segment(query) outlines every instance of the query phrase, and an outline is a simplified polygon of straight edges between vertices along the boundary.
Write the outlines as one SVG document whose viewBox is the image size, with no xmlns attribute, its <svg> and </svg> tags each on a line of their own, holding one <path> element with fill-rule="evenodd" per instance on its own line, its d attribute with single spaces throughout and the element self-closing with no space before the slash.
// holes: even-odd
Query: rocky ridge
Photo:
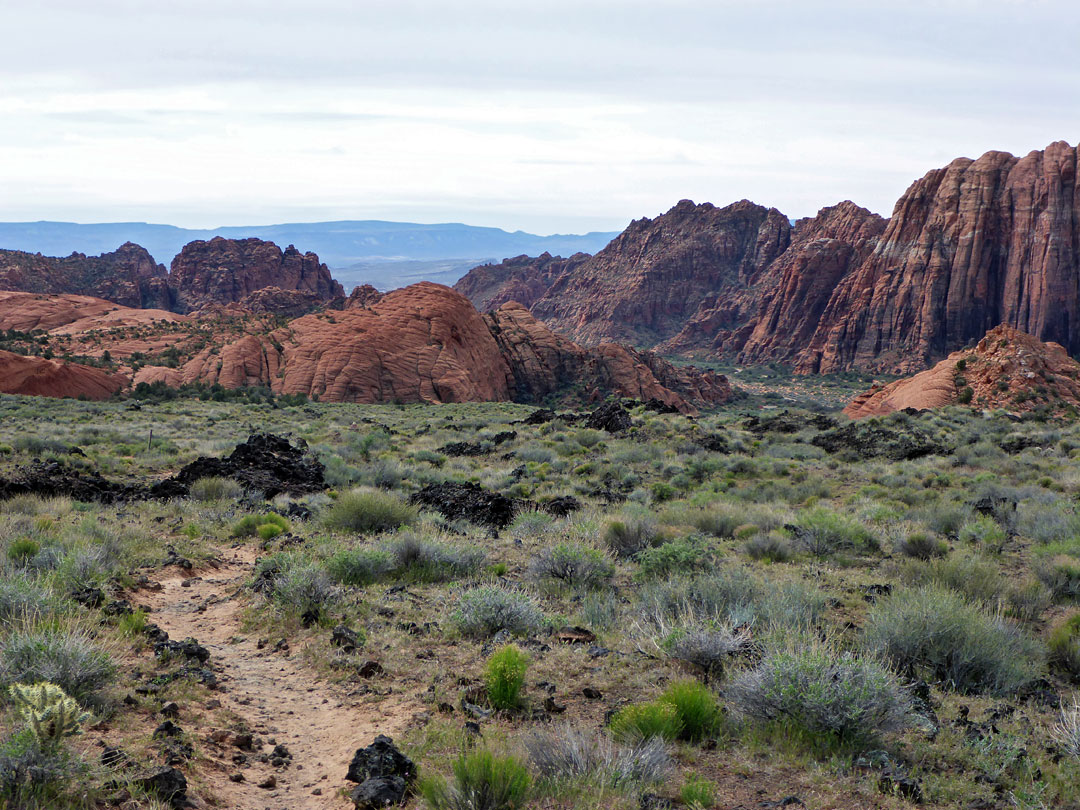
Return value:
<svg viewBox="0 0 1080 810">
<path fill-rule="evenodd" d="M 780 212 L 744 201 L 722 208 L 683 201 L 660 217 L 635 221 L 602 251 L 550 280 L 549 266 L 518 259 L 500 275 L 489 266 L 472 271 L 456 285 L 481 303 L 507 299 L 521 289 L 529 299 L 546 284 L 544 293 L 528 307 L 540 320 L 579 343 L 593 345 L 612 340 L 689 355 L 718 355 L 743 363 L 782 362 L 803 373 L 834 372 L 857 368 L 905 373 L 921 369 L 1003 323 L 1080 353 L 1080 196 L 1078 148 L 1061 141 L 1019 158 L 1003 152 L 989 152 L 977 159 L 960 158 L 916 181 L 897 203 L 888 221 L 846 200 L 792 225 Z"/>
<path fill-rule="evenodd" d="M 873 388 L 855 398 L 843 411 L 853 419 L 883 415 L 908 408 L 924 410 L 955 404 L 969 404 L 973 407 L 1021 412 L 1044 406 L 1058 412 L 1068 407 L 1080 407 L 1080 363 L 1073 360 L 1061 345 L 1041 340 L 1008 326 L 1001 325 L 989 331 L 974 348 L 954 352 L 931 368 L 907 378 Z"/>
<path fill-rule="evenodd" d="M 653 355 L 614 345 L 585 349 L 549 330 L 519 305 L 507 305 L 489 316 L 482 316 L 465 297 L 445 286 L 425 282 L 382 295 L 368 296 L 342 309 L 326 309 L 282 322 L 281 315 L 260 316 L 241 309 L 206 307 L 189 315 L 122 308 L 108 302 L 77 296 L 35 296 L 25 293 L 0 293 L 0 323 L 45 330 L 43 335 L 31 336 L 22 350 L 40 352 L 42 336 L 53 354 L 100 359 L 107 353 L 129 385 L 159 382 L 169 386 L 200 383 L 227 387 L 265 386 L 280 394 L 300 394 L 325 401 L 392 402 L 537 401 L 549 397 L 593 401 L 611 394 L 645 400 L 655 399 L 683 412 L 724 401 L 732 394 L 723 376 L 674 366 Z"/>
</svg>

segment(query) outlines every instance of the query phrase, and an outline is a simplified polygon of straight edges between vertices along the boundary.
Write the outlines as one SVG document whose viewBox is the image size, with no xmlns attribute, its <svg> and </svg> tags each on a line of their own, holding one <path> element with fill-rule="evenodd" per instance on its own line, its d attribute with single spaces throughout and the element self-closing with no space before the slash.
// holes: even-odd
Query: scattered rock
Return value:
<svg viewBox="0 0 1080 810">
<path fill-rule="evenodd" d="M 486 490 L 474 483 L 448 482 L 428 485 L 410 497 L 409 502 L 435 510 L 449 521 L 464 520 L 498 531 L 506 527 L 514 518 L 515 506 L 513 501 L 500 494 Z"/>
<path fill-rule="evenodd" d="M 471 457 L 487 455 L 491 450 L 480 444 L 462 441 L 460 442 L 450 443 L 438 448 L 438 452 L 451 457 Z"/>
<path fill-rule="evenodd" d="M 618 402 L 609 402 L 600 406 L 583 419 L 584 426 L 592 429 L 601 430 L 611 433 L 618 433 L 629 429 L 632 425 L 632 420 L 628 411 Z"/>
<path fill-rule="evenodd" d="M 382 666 L 378 661 L 372 660 L 368 660 L 361 665 L 357 670 L 357 674 L 361 677 L 366 678 L 371 678 L 384 673 L 384 670 Z"/>
<path fill-rule="evenodd" d="M 582 504 L 578 499 L 573 496 L 560 496 L 549 499 L 541 504 L 541 508 L 546 512 L 556 517 L 566 517 L 582 508 Z"/>
<path fill-rule="evenodd" d="M 351 791 L 350 797 L 358 810 L 381 810 L 388 807 L 400 805 L 404 799 L 407 787 L 406 780 L 398 776 L 368 778 Z"/>
<path fill-rule="evenodd" d="M 582 693 L 585 698 L 592 700 L 597 700 L 602 699 L 603 695 L 599 690 L 591 686 L 587 686 L 582 689 Z"/>
<path fill-rule="evenodd" d="M 331 637 L 331 645 L 342 648 L 346 652 L 350 652 L 358 649 L 361 645 L 360 639 L 356 632 L 341 624 L 339 624 L 333 629 Z"/>
<path fill-rule="evenodd" d="M 276 788 L 277 784 L 276 777 L 272 774 L 270 774 L 257 784 L 259 788 L 268 790 Z"/>
<path fill-rule="evenodd" d="M 187 782 L 182 772 L 176 767 L 162 767 L 137 777 L 133 781 L 143 789 L 179 807 L 185 803 L 187 790 Z"/>
<path fill-rule="evenodd" d="M 914 426 L 905 426 L 902 430 L 888 427 L 876 421 L 852 423 L 820 434 L 811 439 L 811 443 L 832 454 L 840 453 L 859 459 L 885 458 L 895 461 L 910 460 L 929 455 L 947 455 L 950 451 L 924 431 Z"/>
<path fill-rule="evenodd" d="M 362 784 L 367 779 L 397 776 L 410 783 L 415 778 L 417 772 L 414 763 L 397 748 L 390 737 L 380 734 L 368 747 L 357 749 L 349 766 L 345 779 Z"/>
</svg>

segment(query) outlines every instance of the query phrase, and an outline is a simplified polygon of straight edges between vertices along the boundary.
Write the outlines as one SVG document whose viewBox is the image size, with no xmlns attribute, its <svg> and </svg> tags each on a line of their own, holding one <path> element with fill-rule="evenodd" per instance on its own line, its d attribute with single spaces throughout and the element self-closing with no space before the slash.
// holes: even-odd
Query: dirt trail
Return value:
<svg viewBox="0 0 1080 810">
<path fill-rule="evenodd" d="M 377 734 L 400 735 L 420 707 L 418 701 L 399 694 L 379 698 L 350 696 L 347 689 L 318 681 L 314 672 L 286 652 L 274 651 L 272 643 L 258 650 L 256 635 L 242 632 L 240 614 L 246 597 L 240 587 L 257 555 L 253 548 L 243 547 L 227 551 L 217 568 L 195 573 L 171 566 L 160 573 L 161 591 L 140 591 L 138 600 L 152 607 L 150 618 L 177 641 L 192 636 L 211 652 L 210 663 L 222 686 L 210 696 L 222 703 L 216 714 L 222 723 L 230 712 L 242 718 L 254 736 L 286 746 L 293 757 L 290 767 L 279 769 L 255 759 L 255 753 L 269 753 L 274 745 L 266 744 L 255 752 L 241 752 L 229 739 L 217 744 L 210 735 L 224 726 L 214 726 L 212 713 L 197 705 L 182 706 L 177 723 L 198 739 L 201 752 L 208 758 L 197 769 L 209 786 L 208 802 L 230 810 L 327 810 L 353 807 L 339 789 L 354 786 L 343 778 L 356 749 L 370 744 Z M 231 760 L 236 753 L 248 753 L 249 763 L 239 766 Z M 271 774 L 277 780 L 274 788 L 258 787 Z M 230 774 L 243 773 L 243 782 L 230 781 Z"/>
</svg>

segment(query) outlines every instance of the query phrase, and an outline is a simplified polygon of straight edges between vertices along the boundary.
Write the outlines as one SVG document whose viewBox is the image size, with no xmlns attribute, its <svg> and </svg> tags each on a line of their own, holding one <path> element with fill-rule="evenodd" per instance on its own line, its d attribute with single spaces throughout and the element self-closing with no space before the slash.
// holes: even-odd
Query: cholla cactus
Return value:
<svg viewBox="0 0 1080 810">
<path fill-rule="evenodd" d="M 42 748 L 53 748 L 65 737 L 81 734 L 81 725 L 92 717 L 89 713 L 81 710 L 77 702 L 66 694 L 61 687 L 49 682 L 42 682 L 31 685 L 23 684 L 14 684 L 9 691 L 11 696 Z"/>
</svg>

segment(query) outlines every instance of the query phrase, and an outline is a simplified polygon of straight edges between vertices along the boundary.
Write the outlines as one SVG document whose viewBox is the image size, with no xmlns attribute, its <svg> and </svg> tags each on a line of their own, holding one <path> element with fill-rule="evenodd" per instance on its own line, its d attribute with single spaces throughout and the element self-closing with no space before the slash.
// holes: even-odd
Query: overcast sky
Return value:
<svg viewBox="0 0 1080 810">
<path fill-rule="evenodd" d="M 683 197 L 722 205 L 745 197 L 799 217 L 846 198 L 886 215 L 910 181 L 954 158 L 999 149 L 1022 154 L 1057 140 L 1080 141 L 1080 11 L 1075 0 L 836 2 L 521 0 L 364 1 L 320 0 L 3 0 L 0 12 L 0 220 L 151 221 L 194 227 L 368 218 L 428 222 L 457 221 L 544 233 L 620 229 L 632 218 L 659 214 Z"/>
</svg>

